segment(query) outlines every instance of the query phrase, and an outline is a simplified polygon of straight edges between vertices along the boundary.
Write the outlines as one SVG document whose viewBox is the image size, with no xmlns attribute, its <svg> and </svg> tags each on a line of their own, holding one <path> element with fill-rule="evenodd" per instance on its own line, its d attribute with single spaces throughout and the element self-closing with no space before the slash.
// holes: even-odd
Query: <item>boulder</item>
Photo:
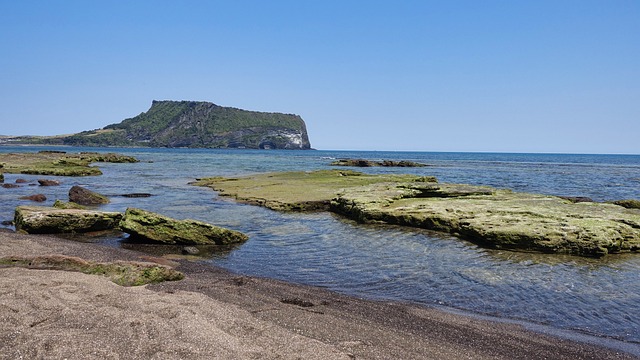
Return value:
<svg viewBox="0 0 640 360">
<path fill-rule="evenodd" d="M 7 183 L 2 184 L 2 187 L 5 188 L 18 188 L 19 186 L 19 185 Z"/>
<path fill-rule="evenodd" d="M 20 197 L 21 200 L 28 200 L 38 202 L 42 202 L 46 201 L 47 197 L 43 194 L 35 194 L 33 195 Z"/>
<path fill-rule="evenodd" d="M 69 200 L 77 204 L 84 205 L 95 205 L 106 204 L 110 202 L 108 198 L 102 195 L 84 188 L 76 185 L 71 188 L 69 192 Z"/>
<path fill-rule="evenodd" d="M 25 179 L 21 178 L 19 178 L 15 180 L 15 183 L 18 184 L 25 183 L 29 183 L 29 181 Z"/>
<path fill-rule="evenodd" d="M 4 174 L 0 173 L 0 183 L 3 183 L 4 181 Z"/>
<path fill-rule="evenodd" d="M 244 242 L 249 238 L 242 233 L 194 220 L 177 220 L 159 214 L 136 208 L 128 208 L 120 224 L 121 230 L 131 235 L 135 238 L 139 238 L 169 244 L 186 244 L 190 245 L 205 244 L 225 245 Z"/>
<path fill-rule="evenodd" d="M 42 186 L 56 186 L 60 185 L 60 181 L 56 180 L 42 179 L 38 179 L 40 180 L 37 180 L 41 187 Z"/>
<path fill-rule="evenodd" d="M 106 212 L 76 209 L 61 209 L 48 207 L 34 206 L 20 206 L 16 208 L 14 220 L 16 231 L 35 234 L 58 233 L 77 233 L 114 229 L 117 228 L 119 223 L 122 218 L 122 214 L 117 212 Z"/>
</svg>

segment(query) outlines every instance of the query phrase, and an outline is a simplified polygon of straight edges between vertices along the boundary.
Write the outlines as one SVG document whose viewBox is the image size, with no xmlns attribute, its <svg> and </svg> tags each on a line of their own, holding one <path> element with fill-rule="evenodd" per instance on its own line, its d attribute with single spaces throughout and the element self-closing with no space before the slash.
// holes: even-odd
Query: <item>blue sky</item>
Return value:
<svg viewBox="0 0 640 360">
<path fill-rule="evenodd" d="M 538 0 L 426 1 L 302 1 L 66 1 L 0 0 L 0 135 L 52 135 L 100 128 L 148 110 L 152 100 L 199 100 L 251 110 L 297 113 L 305 119 L 313 147 L 321 149 L 594 153 L 640 153 L 640 1 Z"/>
</svg>

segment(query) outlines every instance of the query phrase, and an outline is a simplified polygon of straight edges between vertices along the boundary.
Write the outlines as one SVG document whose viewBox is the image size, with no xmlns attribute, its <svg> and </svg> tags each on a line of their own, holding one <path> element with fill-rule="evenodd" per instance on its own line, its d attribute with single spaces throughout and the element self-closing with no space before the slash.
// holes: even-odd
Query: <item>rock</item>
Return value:
<svg viewBox="0 0 640 360">
<path fill-rule="evenodd" d="M 56 255 L 26 256 L 8 256 L 0 257 L 0 266 L 5 267 L 19 267 L 31 269 L 43 269 L 52 270 L 75 271 L 89 274 L 105 276 L 111 279 L 114 283 L 124 286 L 136 286 L 167 281 L 174 281 L 183 279 L 185 275 L 168 266 L 147 262 L 120 261 L 110 262 L 98 262 L 88 261 L 81 258 L 54 254 Z"/>
<path fill-rule="evenodd" d="M 86 209 L 86 207 L 82 205 L 72 202 L 65 202 L 60 200 L 56 200 L 53 205 L 54 208 L 63 209 Z"/>
<path fill-rule="evenodd" d="M 33 195 L 20 197 L 20 199 L 24 200 L 28 200 L 38 202 L 43 202 L 47 199 L 45 195 L 41 194 L 35 194 Z"/>
<path fill-rule="evenodd" d="M 584 197 L 566 196 L 558 196 L 561 198 L 569 201 L 573 203 L 584 202 L 594 202 L 593 199 L 592 199 L 588 197 Z"/>
<path fill-rule="evenodd" d="M 182 248 L 182 254 L 187 255 L 196 255 L 200 253 L 200 251 L 197 247 L 191 246 L 186 246 Z"/>
<path fill-rule="evenodd" d="M 69 200 L 77 204 L 84 205 L 95 205 L 106 204 L 110 202 L 108 198 L 102 195 L 84 188 L 80 186 L 75 185 L 70 189 L 69 194 Z"/>
<path fill-rule="evenodd" d="M 417 188 L 416 183 L 406 184 L 379 184 L 347 189 L 331 203 L 331 210 L 361 222 L 378 222 L 422 228 L 447 232 L 490 248 L 521 250 L 597 257 L 612 253 L 640 251 L 640 212 L 623 209 L 614 205 L 588 202 L 572 203 L 558 197 L 523 193 L 466 185 L 444 184 L 431 184 L 427 187 Z"/>
<path fill-rule="evenodd" d="M 19 178 L 15 180 L 15 183 L 19 184 L 28 183 L 29 183 L 29 181 L 25 179 Z"/>
<path fill-rule="evenodd" d="M 0 173 L 0 183 L 3 183 L 4 181 L 4 174 Z"/>
<path fill-rule="evenodd" d="M 42 179 L 38 179 L 40 180 L 37 180 L 41 187 L 42 186 L 58 186 L 60 185 L 60 181 L 56 180 Z"/>
<path fill-rule="evenodd" d="M 622 200 L 614 201 L 611 203 L 630 209 L 640 209 L 640 200 L 630 199 L 626 200 Z"/>
<path fill-rule="evenodd" d="M 332 162 L 330 165 L 335 166 L 342 166 L 365 167 L 372 167 L 376 166 L 385 167 L 423 167 L 427 166 L 426 164 L 418 163 L 410 161 L 396 161 L 388 160 L 376 161 L 361 159 L 340 159 Z"/>
<path fill-rule="evenodd" d="M 219 227 L 195 220 L 177 220 L 158 214 L 144 210 L 135 208 L 128 208 L 120 223 L 120 227 L 123 231 L 132 235 L 133 237 L 145 239 L 168 244 L 209 244 L 224 245 L 238 243 L 246 241 L 249 237 L 239 232 Z"/>
<path fill-rule="evenodd" d="M 310 211 L 329 210 L 331 199 L 335 197 L 345 188 L 372 184 L 382 182 L 437 182 L 434 177 L 389 174 L 381 175 L 371 175 L 351 170 L 320 170 L 308 172 L 289 172 L 258 174 L 250 176 L 235 178 L 225 178 L 217 177 L 200 179 L 191 184 L 201 186 L 206 186 L 218 191 L 220 196 L 230 196 L 243 203 L 263 206 L 277 211 Z"/>
<path fill-rule="evenodd" d="M 5 188 L 18 188 L 19 186 L 19 185 L 7 183 L 2 184 L 2 187 Z"/>
<path fill-rule="evenodd" d="M 20 206 L 16 208 L 14 220 L 15 226 L 17 231 L 35 234 L 62 233 L 87 232 L 113 229 L 117 228 L 119 223 L 122 218 L 122 214 L 117 212 L 104 212 L 88 210 L 70 209 L 60 209 L 48 207 L 32 206 Z"/>
<path fill-rule="evenodd" d="M 150 197 L 154 195 L 147 193 L 132 193 L 128 194 L 123 194 L 119 196 L 130 198 L 141 198 Z"/>
</svg>

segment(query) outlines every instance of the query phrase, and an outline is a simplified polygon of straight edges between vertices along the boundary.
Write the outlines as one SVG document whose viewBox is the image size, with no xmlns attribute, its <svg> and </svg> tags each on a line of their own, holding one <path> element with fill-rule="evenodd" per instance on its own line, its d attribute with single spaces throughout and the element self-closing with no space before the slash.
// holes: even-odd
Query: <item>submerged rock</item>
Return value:
<svg viewBox="0 0 640 360">
<path fill-rule="evenodd" d="M 362 159 L 339 159 L 333 162 L 329 165 L 336 166 L 342 166 L 365 167 L 373 167 L 377 166 L 384 167 L 424 167 L 428 165 L 411 161 L 397 161 L 387 160 L 377 161 Z"/>
<path fill-rule="evenodd" d="M 40 179 L 38 180 L 37 180 L 41 187 L 42 186 L 58 186 L 60 185 L 60 181 L 56 180 L 44 179 Z"/>
<path fill-rule="evenodd" d="M 15 211 L 14 223 L 17 231 L 35 234 L 87 232 L 113 229 L 117 228 L 119 223 L 122 218 L 122 214 L 117 212 L 106 212 L 76 209 L 61 209 L 48 207 L 34 206 L 18 206 Z"/>
<path fill-rule="evenodd" d="M 69 200 L 77 204 L 84 205 L 95 205 L 106 204 L 110 202 L 108 198 L 102 195 L 84 188 L 76 185 L 71 188 L 69 192 Z"/>
<path fill-rule="evenodd" d="M 38 202 L 43 202 L 47 200 L 46 196 L 43 194 L 35 194 L 33 195 L 20 197 L 21 200 L 28 200 Z"/>
<path fill-rule="evenodd" d="M 124 232 L 128 233 L 137 238 L 141 238 L 168 244 L 206 244 L 227 245 L 246 241 L 248 237 L 242 233 L 194 220 L 177 220 L 159 214 L 136 208 L 128 208 L 120 223 L 120 227 Z"/>
</svg>

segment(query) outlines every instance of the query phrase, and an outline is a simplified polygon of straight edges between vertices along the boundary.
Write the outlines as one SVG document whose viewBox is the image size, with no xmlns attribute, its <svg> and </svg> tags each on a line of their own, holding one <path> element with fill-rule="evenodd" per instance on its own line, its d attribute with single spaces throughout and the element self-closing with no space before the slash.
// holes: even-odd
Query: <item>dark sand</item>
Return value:
<svg viewBox="0 0 640 360">
<path fill-rule="evenodd" d="M 130 260 L 155 261 L 175 266 L 187 275 L 185 280 L 138 287 L 121 287 L 100 276 L 53 270 L 33 270 L 18 268 L 0 268 L 0 359 L 62 358 L 75 359 L 385 359 L 633 359 L 638 357 L 619 349 L 626 347 L 638 355 L 637 345 L 617 342 L 618 350 L 534 332 L 514 323 L 488 320 L 409 304 L 369 301 L 341 295 L 321 289 L 290 284 L 274 280 L 242 276 L 184 260 L 172 261 L 147 256 L 136 252 L 44 236 L 29 236 L 0 230 L 0 256 L 62 254 L 97 261 Z"/>
</svg>

